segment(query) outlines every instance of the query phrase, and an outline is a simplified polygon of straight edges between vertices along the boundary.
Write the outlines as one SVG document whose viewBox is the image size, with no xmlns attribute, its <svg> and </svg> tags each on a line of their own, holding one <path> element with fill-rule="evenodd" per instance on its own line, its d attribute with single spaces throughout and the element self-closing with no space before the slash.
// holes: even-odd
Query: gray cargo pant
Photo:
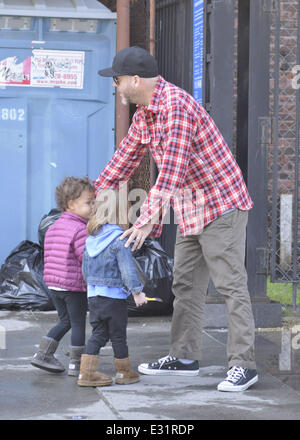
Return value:
<svg viewBox="0 0 300 440">
<path fill-rule="evenodd" d="M 245 255 L 246 228 L 248 217 L 248 211 L 235 210 L 219 217 L 211 223 L 198 235 L 181 237 L 178 227 L 175 251 L 173 292 L 175 296 L 171 330 L 171 336 L 170 355 L 180 358 L 195 360 L 201 360 L 201 345 L 204 307 L 209 280 L 211 278 L 218 292 L 224 296 L 226 304 L 228 333 L 227 348 L 228 368 L 236 365 L 251 369 L 256 369 L 254 350 L 255 327 L 247 283 L 247 275 L 244 263 Z"/>
</svg>

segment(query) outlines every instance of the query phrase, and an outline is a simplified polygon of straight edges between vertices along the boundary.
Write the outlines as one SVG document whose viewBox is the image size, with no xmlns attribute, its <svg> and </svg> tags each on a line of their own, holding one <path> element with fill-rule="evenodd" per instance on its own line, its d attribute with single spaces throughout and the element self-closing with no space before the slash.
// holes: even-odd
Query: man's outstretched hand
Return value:
<svg viewBox="0 0 300 440">
<path fill-rule="evenodd" d="M 127 237 L 128 237 L 127 242 L 126 240 L 125 246 L 126 248 L 130 246 L 131 242 L 134 241 L 134 243 L 132 247 L 132 252 L 136 249 L 140 249 L 142 246 L 145 240 L 150 234 L 152 230 L 154 225 L 150 223 L 147 224 L 139 228 L 137 228 L 133 226 L 127 230 L 120 236 L 120 240 L 122 240 Z"/>
</svg>

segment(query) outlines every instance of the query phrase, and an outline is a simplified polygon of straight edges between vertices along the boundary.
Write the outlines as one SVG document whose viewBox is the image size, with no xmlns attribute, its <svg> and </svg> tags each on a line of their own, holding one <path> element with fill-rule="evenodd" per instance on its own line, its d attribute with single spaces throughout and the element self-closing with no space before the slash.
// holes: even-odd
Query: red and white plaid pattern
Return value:
<svg viewBox="0 0 300 440">
<path fill-rule="evenodd" d="M 158 216 L 160 209 L 164 213 L 169 202 L 173 206 L 179 225 L 182 236 L 197 234 L 207 225 L 227 210 L 234 208 L 249 210 L 253 205 L 240 170 L 227 144 L 212 119 L 202 106 L 190 95 L 180 88 L 166 81 L 160 75 L 151 102 L 148 106 L 138 106 L 128 133 L 111 159 L 95 181 L 95 189 L 118 188 L 119 181 L 127 181 L 139 165 L 146 152 L 150 150 L 158 168 L 159 174 L 142 207 L 140 216 L 134 224 L 137 228 L 142 226 Z M 152 235 L 160 237 L 162 229 L 162 219 L 153 228 Z"/>
</svg>

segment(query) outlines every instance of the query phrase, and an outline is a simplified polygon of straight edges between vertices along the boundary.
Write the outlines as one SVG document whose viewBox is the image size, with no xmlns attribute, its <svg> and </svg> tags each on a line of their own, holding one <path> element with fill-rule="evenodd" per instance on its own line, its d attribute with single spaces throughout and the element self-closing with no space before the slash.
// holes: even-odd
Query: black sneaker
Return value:
<svg viewBox="0 0 300 440">
<path fill-rule="evenodd" d="M 194 376 L 198 375 L 199 371 L 199 365 L 198 361 L 193 361 L 192 363 L 186 364 L 179 361 L 178 358 L 168 355 L 160 359 L 156 362 L 150 363 L 149 364 L 145 363 L 139 365 L 137 370 L 141 373 L 148 375 L 175 375 Z"/>
<path fill-rule="evenodd" d="M 244 391 L 252 385 L 258 381 L 258 377 L 256 369 L 247 369 L 242 367 L 236 366 L 232 366 L 227 373 L 227 376 L 225 380 L 219 383 L 217 389 L 220 391 L 228 391 L 232 392 L 239 391 Z"/>
</svg>

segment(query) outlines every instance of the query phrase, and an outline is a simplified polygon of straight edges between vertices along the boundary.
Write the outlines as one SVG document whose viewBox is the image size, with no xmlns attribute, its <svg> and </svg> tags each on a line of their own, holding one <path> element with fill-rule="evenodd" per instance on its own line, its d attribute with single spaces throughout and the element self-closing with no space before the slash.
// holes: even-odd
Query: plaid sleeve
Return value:
<svg viewBox="0 0 300 440">
<path fill-rule="evenodd" d="M 143 141 L 143 137 L 139 129 L 139 117 L 136 112 L 133 118 L 132 123 L 127 134 L 121 142 L 119 147 L 103 170 L 101 172 L 97 179 L 93 181 L 94 187 L 96 192 L 100 189 L 118 188 L 119 182 L 122 181 L 127 181 L 139 165 L 147 150 L 147 145 Z"/>
<path fill-rule="evenodd" d="M 167 110 L 163 130 L 164 135 L 162 164 L 155 184 L 150 191 L 144 203 L 141 208 L 141 214 L 134 224 L 137 228 L 142 226 L 150 221 L 156 224 L 151 235 L 158 236 L 161 234 L 162 226 L 162 221 L 157 219 L 162 211 L 162 218 L 168 209 L 170 201 L 177 191 L 184 187 L 186 173 L 190 160 L 193 131 L 193 122 L 191 117 L 185 109 L 179 105 L 174 105 Z"/>
</svg>

